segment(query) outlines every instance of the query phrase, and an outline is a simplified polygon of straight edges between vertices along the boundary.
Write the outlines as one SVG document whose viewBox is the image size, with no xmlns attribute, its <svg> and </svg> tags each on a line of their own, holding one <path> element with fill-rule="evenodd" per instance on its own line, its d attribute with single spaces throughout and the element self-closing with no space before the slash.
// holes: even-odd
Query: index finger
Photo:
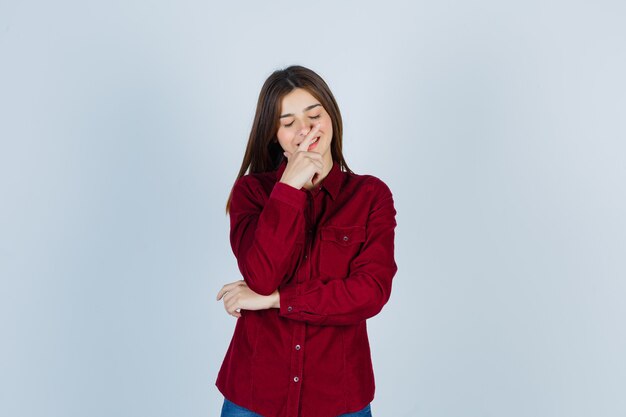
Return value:
<svg viewBox="0 0 626 417">
<path fill-rule="evenodd" d="M 319 131 L 321 125 L 318 122 L 311 130 L 303 140 L 298 146 L 298 150 L 303 151 L 307 151 L 310 144 L 315 136 Z"/>
</svg>

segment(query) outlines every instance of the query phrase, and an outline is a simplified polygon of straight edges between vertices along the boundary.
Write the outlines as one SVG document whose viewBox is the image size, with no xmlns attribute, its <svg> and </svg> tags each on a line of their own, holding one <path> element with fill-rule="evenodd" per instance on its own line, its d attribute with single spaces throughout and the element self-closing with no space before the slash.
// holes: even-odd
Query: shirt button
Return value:
<svg viewBox="0 0 626 417">
<path fill-rule="evenodd" d="M 294 379 L 294 382 L 298 383 L 296 382 L 299 382 L 299 378 L 297 377 L 298 376 L 294 377 L 293 381 Z"/>
<path fill-rule="evenodd" d="M 344 235 L 343 238 L 344 241 L 348 241 L 349 239 L 350 238 L 346 235 Z"/>
<path fill-rule="evenodd" d="M 304 259 L 307 259 L 308 257 L 309 256 L 305 254 L 304 257 Z"/>
<path fill-rule="evenodd" d="M 292 306 L 288 306 L 287 311 L 290 312 L 293 310 Z"/>
<path fill-rule="evenodd" d="M 301 346 L 300 345 L 296 345 L 295 348 L 296 350 L 300 350 L 301 348 Z"/>
</svg>

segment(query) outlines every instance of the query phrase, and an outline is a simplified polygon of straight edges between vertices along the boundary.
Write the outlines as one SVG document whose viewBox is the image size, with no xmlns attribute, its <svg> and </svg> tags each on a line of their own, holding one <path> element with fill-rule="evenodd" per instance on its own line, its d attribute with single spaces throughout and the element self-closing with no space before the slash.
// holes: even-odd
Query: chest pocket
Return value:
<svg viewBox="0 0 626 417">
<path fill-rule="evenodd" d="M 348 276 L 350 271 L 349 269 L 351 261 L 357 256 L 361 249 L 362 245 L 366 238 L 366 230 L 364 226 L 327 226 L 320 229 L 320 259 L 319 264 L 320 272 L 323 276 L 337 278 L 344 278 Z"/>
</svg>

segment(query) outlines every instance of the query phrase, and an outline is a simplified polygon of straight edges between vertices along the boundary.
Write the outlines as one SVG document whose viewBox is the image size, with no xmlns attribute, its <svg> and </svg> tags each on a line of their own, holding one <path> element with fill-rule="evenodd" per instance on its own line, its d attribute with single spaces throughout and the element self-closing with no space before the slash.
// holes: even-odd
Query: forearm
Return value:
<svg viewBox="0 0 626 417">
<path fill-rule="evenodd" d="M 372 317 L 379 313 L 390 298 L 393 277 L 397 269 L 395 263 L 381 269 L 373 275 L 363 272 L 356 273 L 344 279 L 337 279 L 324 283 L 320 280 L 313 280 L 300 284 L 290 283 L 281 288 L 281 299 L 275 308 L 279 308 L 279 313 L 282 317 L 315 325 L 351 325 Z"/>
<path fill-rule="evenodd" d="M 270 308 L 275 308 L 280 309 L 280 295 L 279 290 L 277 290 L 269 296 L 270 298 Z"/>
<path fill-rule="evenodd" d="M 293 273 L 304 238 L 304 219 L 303 212 L 306 200 L 303 192 L 287 185 L 278 183 L 274 187 L 267 201 L 251 201 L 252 196 L 256 196 L 255 192 L 237 187 L 233 193 L 233 201 L 231 209 L 231 230 L 230 235 L 231 243 L 241 274 L 252 290 L 263 295 L 270 295 L 288 277 Z"/>
<path fill-rule="evenodd" d="M 290 319 L 320 325 L 349 325 L 354 324 L 378 314 L 389 299 L 392 287 L 392 281 L 397 271 L 394 254 L 395 220 L 395 210 L 390 193 L 384 193 L 369 215 L 367 237 L 357 256 L 350 261 L 348 272 L 343 276 L 328 280 L 314 277 L 303 282 L 290 281 L 280 287 L 281 294 L 280 315 Z"/>
</svg>

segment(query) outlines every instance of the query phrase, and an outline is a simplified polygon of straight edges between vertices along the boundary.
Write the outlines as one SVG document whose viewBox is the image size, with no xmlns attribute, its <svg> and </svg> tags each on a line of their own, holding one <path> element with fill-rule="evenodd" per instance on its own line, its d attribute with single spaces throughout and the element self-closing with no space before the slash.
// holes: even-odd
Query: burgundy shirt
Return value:
<svg viewBox="0 0 626 417">
<path fill-rule="evenodd" d="M 230 209 L 231 243 L 241 273 L 248 286 L 258 294 L 268 295 L 278 288 L 280 295 L 280 309 L 242 310 L 215 384 L 226 399 L 266 417 L 333 417 L 360 410 L 374 399 L 375 384 L 366 324 L 366 319 L 379 313 L 390 297 L 393 278 L 397 270 L 394 255 L 395 211 L 391 192 L 384 182 L 373 176 L 342 172 L 336 162 L 320 186 L 313 190 L 299 189 L 278 182 L 287 164 L 284 160 L 276 172 L 244 175 L 234 185 Z"/>
</svg>

